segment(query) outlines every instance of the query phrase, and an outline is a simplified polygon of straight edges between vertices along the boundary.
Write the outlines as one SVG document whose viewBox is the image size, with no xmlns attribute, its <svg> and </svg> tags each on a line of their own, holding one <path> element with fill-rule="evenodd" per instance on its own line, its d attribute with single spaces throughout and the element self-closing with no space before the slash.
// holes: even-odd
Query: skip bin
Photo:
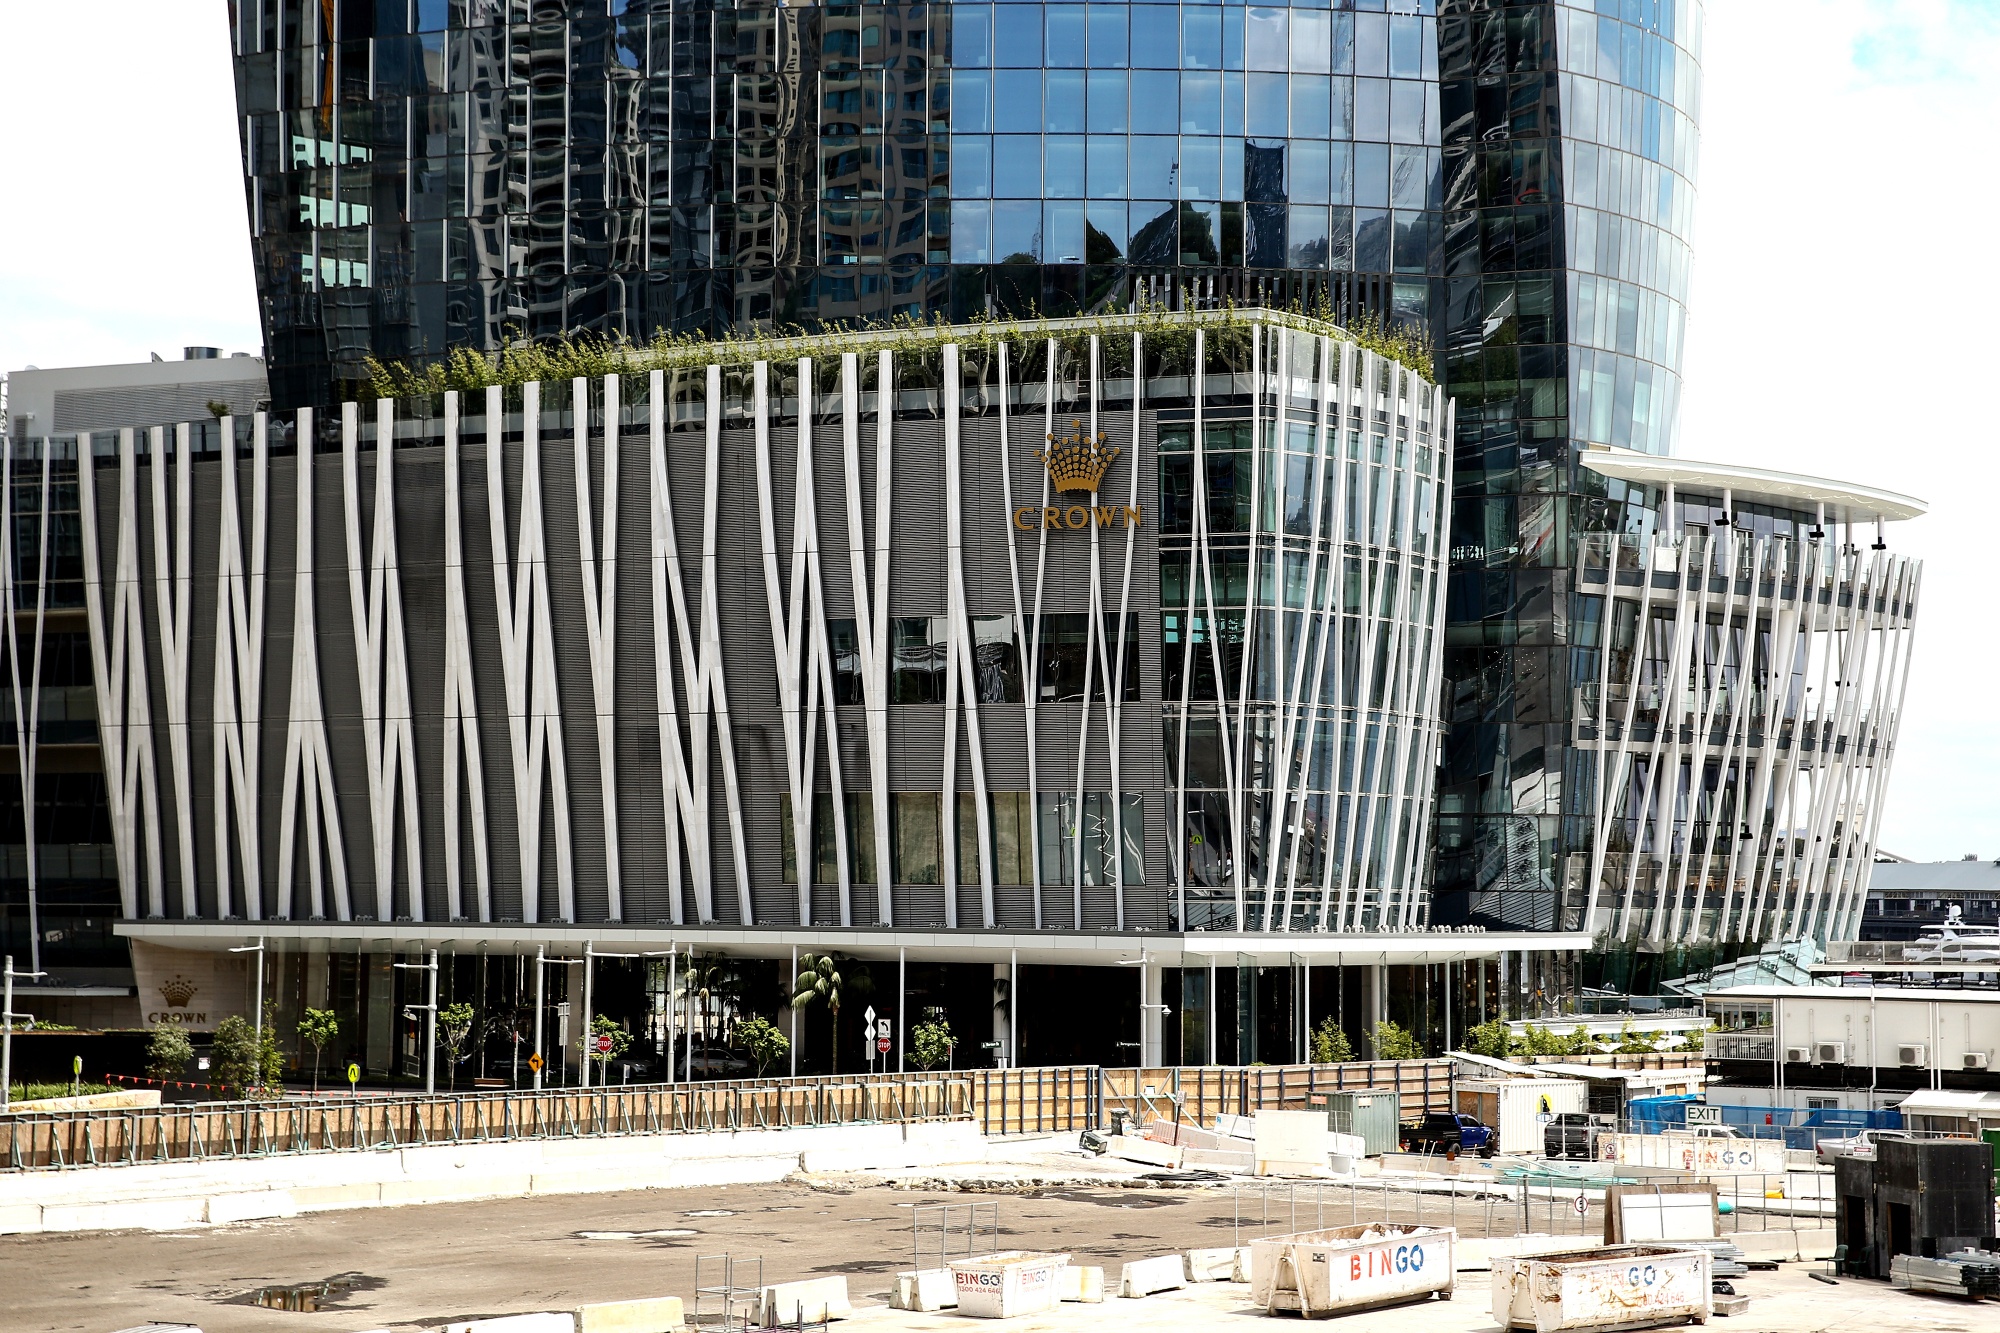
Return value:
<svg viewBox="0 0 2000 1333">
<path fill-rule="evenodd" d="M 1307 1318 L 1319 1318 L 1436 1295 L 1449 1300 L 1454 1288 L 1456 1231 L 1452 1228 L 1368 1224 L 1263 1238 L 1251 1243 L 1252 1298 L 1269 1313 L 1296 1311 Z"/>
<path fill-rule="evenodd" d="M 1376 1156 L 1397 1150 L 1400 1144 L 1401 1094 L 1393 1091 L 1372 1092 L 1334 1092 L 1323 1095 L 1330 1130 L 1336 1133 L 1358 1135 L 1364 1140 L 1366 1156 Z"/>
<path fill-rule="evenodd" d="M 960 1315 L 987 1318 L 1007 1318 L 1050 1310 L 1058 1305 L 1059 1295 L 1058 1271 L 1068 1264 L 1070 1254 L 1017 1251 L 1007 1251 L 950 1262 Z"/>
<path fill-rule="evenodd" d="M 1685 1321 L 1707 1323 L 1712 1313 L 1712 1254 L 1708 1249 L 1634 1245 L 1606 1247 L 1538 1256 L 1495 1257 L 1491 1260 L 1494 1319 L 1505 1329 L 1532 1329 L 1537 1333 L 1574 1329 L 1604 1330 L 1648 1328 Z"/>
</svg>

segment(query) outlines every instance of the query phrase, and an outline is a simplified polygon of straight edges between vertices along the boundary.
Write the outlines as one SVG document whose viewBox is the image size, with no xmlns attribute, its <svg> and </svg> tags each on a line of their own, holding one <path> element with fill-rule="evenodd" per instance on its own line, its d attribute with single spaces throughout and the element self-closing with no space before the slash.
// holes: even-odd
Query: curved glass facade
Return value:
<svg viewBox="0 0 2000 1333">
<path fill-rule="evenodd" d="M 1698 0 L 1442 1 L 1438 18 L 1445 202 L 1443 359 L 1445 379 L 1457 402 L 1445 771 L 1441 778 L 1436 920 L 1533 929 L 1583 928 L 1598 776 L 1589 754 L 1575 747 L 1576 685 L 1587 670 L 1586 615 L 1571 578 L 1581 535 L 1622 530 L 1624 506 L 1576 462 L 1578 446 L 1603 443 L 1668 454 L 1675 444 L 1696 151 L 1701 7 Z"/>
<path fill-rule="evenodd" d="M 329 403 L 366 376 L 365 359 L 438 358 L 448 349 L 584 330 L 621 335 L 993 312 L 1059 314 L 1137 304 L 1253 303 L 1429 320 L 1442 239 L 1435 0 L 1329 0 L 1289 7 L 1167 3 L 787 5 L 674 0 L 241 0 L 233 8 L 246 167 L 275 404 Z"/>
</svg>

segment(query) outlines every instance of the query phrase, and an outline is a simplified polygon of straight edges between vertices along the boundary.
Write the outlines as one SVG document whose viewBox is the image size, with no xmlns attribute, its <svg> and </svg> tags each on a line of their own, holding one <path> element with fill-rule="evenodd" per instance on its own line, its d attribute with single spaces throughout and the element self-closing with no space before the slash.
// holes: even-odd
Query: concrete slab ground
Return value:
<svg viewBox="0 0 2000 1333">
<path fill-rule="evenodd" d="M 1061 1163 L 1025 1163 L 1011 1193 L 971 1193 L 925 1188 L 914 1180 L 863 1186 L 835 1177 L 774 1183 L 470 1201 L 256 1220 L 184 1230 L 0 1237 L 0 1332 L 103 1333 L 151 1321 L 185 1321 L 212 1333 L 332 1333 L 429 1327 L 476 1317 L 574 1308 L 585 1303 L 664 1296 L 694 1297 L 696 1256 L 726 1252 L 743 1260 L 762 1255 L 764 1283 L 842 1274 L 859 1309 L 849 1333 L 923 1333 L 950 1325 L 974 1333 L 958 1316 L 891 1315 L 884 1307 L 896 1273 L 912 1267 L 911 1209 L 921 1204 L 997 1203 L 1001 1230 L 991 1248 L 1060 1250 L 1115 1274 L 1125 1262 L 1293 1229 L 1285 1211 L 1238 1221 L 1236 1200 L 1226 1187 L 1162 1187 L 1131 1179 L 1038 1186 L 1027 1182 Z M 2000 1329 L 2000 1309 L 1963 1308 L 1861 1282 L 1826 1288 L 1789 1266 L 1739 1283 L 1754 1301 L 1743 1330 L 1875 1329 L 1895 1325 L 1950 1332 Z M 1254 1318 L 1243 1286 L 1212 1283 L 1189 1292 L 1068 1309 L 1013 1329 L 1090 1327 L 1088 1333 L 1120 1333 Z M 1490 1328 L 1486 1276 L 1464 1274 L 1463 1296 L 1450 1304 L 1362 1316 L 1352 1329 L 1441 1333 Z M 346 1279 L 318 1313 L 281 1312 L 243 1303 L 256 1287 Z M 1468 1206 L 1458 1216 L 1466 1264 L 1488 1218 Z M 1415 1220 L 1404 1200 L 1395 1209 L 1396 1220 Z M 1423 1220 L 1445 1222 L 1432 1201 Z M 1826 1248 L 1808 1241 L 1808 1258 Z"/>
</svg>

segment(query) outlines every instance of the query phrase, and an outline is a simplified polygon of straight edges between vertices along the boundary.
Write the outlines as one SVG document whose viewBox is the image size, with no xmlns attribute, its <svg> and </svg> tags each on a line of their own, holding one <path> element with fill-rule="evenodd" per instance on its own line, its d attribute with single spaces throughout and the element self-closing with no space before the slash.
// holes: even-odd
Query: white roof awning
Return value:
<svg viewBox="0 0 2000 1333">
<path fill-rule="evenodd" d="M 1810 512 L 1825 504 L 1827 521 L 1860 524 L 1916 518 L 1928 512 L 1928 502 L 1894 492 L 1850 483 L 1735 464 L 1710 463 L 1619 448 L 1589 447 L 1577 451 L 1580 464 L 1602 475 L 1652 486 L 1674 485 L 1706 492 L 1729 489 L 1737 503 L 1759 503 Z"/>
<path fill-rule="evenodd" d="M 1925 1090 L 1911 1093 L 1896 1108 L 1906 1115 L 1913 1114 L 1944 1116 L 1993 1118 L 2000 1119 L 2000 1092 L 1982 1092 L 1935 1090 Z"/>
</svg>

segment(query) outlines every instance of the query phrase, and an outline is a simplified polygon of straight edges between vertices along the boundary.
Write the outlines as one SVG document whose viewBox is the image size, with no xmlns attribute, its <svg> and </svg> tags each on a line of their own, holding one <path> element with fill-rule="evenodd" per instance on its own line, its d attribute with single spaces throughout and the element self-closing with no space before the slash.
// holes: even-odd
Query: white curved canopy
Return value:
<svg viewBox="0 0 2000 1333">
<path fill-rule="evenodd" d="M 1629 449 L 1594 446 L 1579 450 L 1579 462 L 1601 475 L 1660 487 L 1669 484 L 1704 491 L 1731 490 L 1735 502 L 1765 504 L 1809 512 L 1824 503 L 1828 522 L 1860 524 L 1916 518 L 1928 512 L 1927 502 L 1894 492 L 1855 484 L 1761 468 L 1660 456 Z"/>
</svg>

